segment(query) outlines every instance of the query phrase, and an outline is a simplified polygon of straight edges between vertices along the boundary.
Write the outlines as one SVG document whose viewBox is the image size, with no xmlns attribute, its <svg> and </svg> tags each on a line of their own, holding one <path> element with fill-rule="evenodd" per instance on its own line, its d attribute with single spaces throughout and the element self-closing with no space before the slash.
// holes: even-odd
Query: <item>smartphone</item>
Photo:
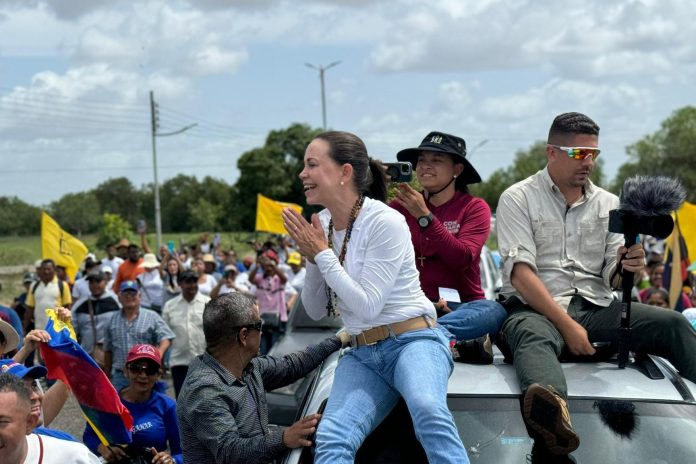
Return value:
<svg viewBox="0 0 696 464">
<path fill-rule="evenodd" d="M 175 250 L 175 243 L 173 240 L 169 240 L 167 243 L 167 247 L 169 251 L 170 254 L 173 254 Z"/>
<path fill-rule="evenodd" d="M 410 182 L 412 179 L 413 171 L 412 166 L 410 162 L 398 162 L 394 163 L 384 163 L 386 169 L 386 173 L 389 177 L 391 182 L 396 182 L 400 183 L 405 182 Z"/>
<path fill-rule="evenodd" d="M 137 233 L 141 234 L 146 232 L 146 223 L 145 219 L 139 219 L 137 223 Z"/>
</svg>

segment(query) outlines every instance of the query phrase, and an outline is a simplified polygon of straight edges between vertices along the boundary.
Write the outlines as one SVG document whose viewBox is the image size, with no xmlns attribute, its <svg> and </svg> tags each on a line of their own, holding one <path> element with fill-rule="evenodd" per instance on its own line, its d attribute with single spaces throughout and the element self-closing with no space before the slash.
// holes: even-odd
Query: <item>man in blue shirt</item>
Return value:
<svg viewBox="0 0 696 464">
<path fill-rule="evenodd" d="M 162 358 L 176 336 L 162 318 L 154 311 L 140 307 L 140 292 L 137 282 L 128 280 L 120 284 L 118 297 L 122 307 L 120 311 L 114 313 L 109 324 L 105 328 L 103 348 L 104 348 L 104 370 L 117 391 L 127 386 L 128 382 L 123 370 L 126 362 L 127 353 L 135 344 L 148 344 L 157 347 Z"/>
</svg>

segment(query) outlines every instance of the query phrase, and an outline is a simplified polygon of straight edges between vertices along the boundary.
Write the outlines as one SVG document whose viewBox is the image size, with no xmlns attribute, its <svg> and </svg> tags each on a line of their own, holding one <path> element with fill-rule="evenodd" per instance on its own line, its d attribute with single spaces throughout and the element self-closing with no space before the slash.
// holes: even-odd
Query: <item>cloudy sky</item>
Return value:
<svg viewBox="0 0 696 464">
<path fill-rule="evenodd" d="M 626 159 L 625 146 L 658 129 L 660 122 L 680 107 L 696 104 L 696 3 L 691 0 L 579 1 L 521 0 L 0 0 L 0 196 L 15 195 L 36 205 L 44 205 L 66 193 L 86 190 L 111 177 L 128 176 L 137 187 L 153 180 L 149 95 L 151 89 L 159 106 L 160 132 L 167 133 L 195 123 L 186 133 L 157 139 L 160 180 L 182 173 L 199 176 L 212 175 L 233 183 L 237 176 L 236 161 L 243 151 L 262 145 L 267 132 L 299 122 L 322 126 L 319 73 L 304 64 L 319 66 L 341 61 L 326 73 L 328 127 L 351 131 L 361 136 L 374 156 L 391 162 L 399 149 L 416 145 L 429 130 L 437 129 L 463 136 L 472 152 L 471 159 L 484 178 L 510 164 L 516 151 L 544 138 L 554 115 L 567 111 L 583 111 L 599 122 L 606 173 L 611 177 Z"/>
</svg>

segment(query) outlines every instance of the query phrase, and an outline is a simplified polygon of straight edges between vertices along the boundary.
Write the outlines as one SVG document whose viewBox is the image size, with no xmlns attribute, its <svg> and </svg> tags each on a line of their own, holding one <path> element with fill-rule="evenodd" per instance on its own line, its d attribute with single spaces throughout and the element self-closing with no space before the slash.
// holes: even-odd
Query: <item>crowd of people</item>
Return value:
<svg viewBox="0 0 696 464">
<path fill-rule="evenodd" d="M 503 192 L 497 210 L 497 230 L 504 282 L 499 301 L 485 300 L 479 272 L 480 253 L 490 233 L 491 209 L 483 200 L 470 194 L 468 186 L 482 180 L 467 158 L 464 139 L 441 132 L 429 132 L 418 147 L 401 150 L 396 158 L 412 163 L 422 191 L 401 182 L 392 201 L 386 204 L 388 180 L 382 163 L 370 157 L 363 141 L 351 133 L 330 131 L 318 135 L 307 147 L 300 177 L 308 204 L 325 208 L 308 219 L 291 209 L 282 210 L 287 236 L 253 244 L 255 253 L 241 258 L 204 234 L 195 246 L 175 250 L 171 243 L 153 252 L 142 232 L 140 246 L 125 239 L 105 247 L 103 259 L 88 254 L 79 277 L 72 283 L 51 259 L 43 259 L 25 279 L 25 293 L 16 299 L 13 314 L 0 320 L 0 347 L 4 357 L 0 379 L 0 403 L 14 402 L 13 416 L 22 424 L 3 450 L 13 464 L 47 446 L 55 450 L 58 432 L 48 429 L 70 394 L 62 381 L 51 382 L 44 394 L 38 380 L 47 374 L 36 348 L 50 337 L 44 330 L 46 308 L 58 308 L 60 319 L 71 320 L 80 344 L 101 366 L 134 419 L 133 442 L 129 447 L 102 443 L 89 425 L 81 440 L 106 462 L 118 462 L 128 456 L 144 456 L 147 462 L 274 462 L 291 449 L 307 445 L 315 432 L 315 463 L 352 463 L 361 444 L 402 398 L 406 402 L 417 437 L 431 463 L 467 463 L 467 454 L 445 399 L 454 361 L 490 363 L 494 341 L 514 364 L 523 394 L 521 413 L 533 437 L 550 454 L 564 457 L 580 446 L 566 405 L 567 387 L 559 361 L 567 356 L 593 356 L 595 342 L 616 343 L 621 307 L 613 292 L 621 286 L 624 271 L 635 272 L 638 303 L 633 304 L 631 350 L 665 356 L 687 380 L 696 381 L 696 334 L 692 312 L 696 297 L 690 289 L 681 296 L 681 313 L 669 309 L 669 292 L 663 288 L 663 257 L 653 246 L 648 254 L 640 243 L 625 249 L 621 235 L 607 233 L 608 211 L 618 206 L 618 199 L 588 179 L 598 155 L 599 127 L 586 115 L 568 112 L 555 118 L 549 130 L 546 168 Z M 265 392 L 290 384 L 315 369 L 331 352 L 348 347 L 338 363 L 326 409 L 284 428 L 269 425 Z M 293 354 L 277 357 L 266 355 L 281 334 L 298 297 L 311 318 L 340 317 L 345 327 L 335 336 Z M 92 454 L 75 443 L 56 453 L 73 453 L 75 462 L 93 462 Z M 163 375 L 170 376 L 176 401 L 167 395 Z"/>
</svg>

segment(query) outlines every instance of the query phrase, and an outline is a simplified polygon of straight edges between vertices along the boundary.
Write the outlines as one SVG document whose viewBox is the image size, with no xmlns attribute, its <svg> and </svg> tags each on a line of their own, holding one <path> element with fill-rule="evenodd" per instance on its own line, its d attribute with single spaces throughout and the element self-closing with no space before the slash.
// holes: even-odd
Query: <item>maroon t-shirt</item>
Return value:
<svg viewBox="0 0 696 464">
<path fill-rule="evenodd" d="M 483 199 L 457 191 L 451 200 L 439 206 L 434 206 L 426 200 L 426 205 L 435 218 L 429 227 L 421 229 L 415 217 L 393 200 L 390 205 L 404 215 L 410 230 L 416 257 L 416 266 L 420 273 L 421 287 L 428 298 L 435 302 L 439 300 L 438 287 L 452 288 L 458 290 L 462 303 L 485 298 L 481 285 L 480 270 L 480 252 L 489 236 L 491 215 L 490 208 Z"/>
</svg>

